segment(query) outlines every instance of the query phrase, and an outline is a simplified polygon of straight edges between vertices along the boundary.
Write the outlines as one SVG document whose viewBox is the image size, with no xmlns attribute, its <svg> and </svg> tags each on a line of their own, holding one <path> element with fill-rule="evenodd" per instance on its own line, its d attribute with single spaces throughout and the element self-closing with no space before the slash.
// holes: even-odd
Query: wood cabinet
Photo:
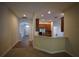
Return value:
<svg viewBox="0 0 79 59">
<path fill-rule="evenodd" d="M 39 24 L 39 28 L 44 28 L 48 31 L 51 31 L 51 24 Z"/>
<path fill-rule="evenodd" d="M 36 31 L 39 31 L 39 18 L 36 18 Z"/>
<path fill-rule="evenodd" d="M 64 32 L 64 17 L 62 17 L 61 20 L 61 32 Z"/>
<path fill-rule="evenodd" d="M 46 30 L 44 35 L 47 36 L 51 36 L 51 23 L 49 24 L 39 24 L 39 29 L 42 28 L 44 28 Z"/>
</svg>

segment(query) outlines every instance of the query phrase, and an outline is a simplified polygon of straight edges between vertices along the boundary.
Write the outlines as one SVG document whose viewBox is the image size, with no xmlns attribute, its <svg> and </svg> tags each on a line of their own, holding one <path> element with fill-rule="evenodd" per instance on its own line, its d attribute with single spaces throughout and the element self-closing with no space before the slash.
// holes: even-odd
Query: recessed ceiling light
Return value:
<svg viewBox="0 0 79 59">
<path fill-rule="evenodd" d="M 44 17 L 43 13 L 41 16 L 42 17 Z"/>
<path fill-rule="evenodd" d="M 48 14 L 51 14 L 51 11 L 48 11 Z"/>
<path fill-rule="evenodd" d="M 23 16 L 26 17 L 25 13 Z"/>
<path fill-rule="evenodd" d="M 59 14 L 62 16 L 64 16 L 64 13 Z"/>
</svg>

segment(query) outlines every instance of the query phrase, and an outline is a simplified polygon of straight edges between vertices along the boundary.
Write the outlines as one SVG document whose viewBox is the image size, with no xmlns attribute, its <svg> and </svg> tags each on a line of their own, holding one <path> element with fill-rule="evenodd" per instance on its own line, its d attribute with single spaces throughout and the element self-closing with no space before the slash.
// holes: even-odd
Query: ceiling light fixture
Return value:
<svg viewBox="0 0 79 59">
<path fill-rule="evenodd" d="M 48 11 L 48 14 L 51 14 L 51 11 Z"/>
<path fill-rule="evenodd" d="M 23 16 L 26 17 L 25 13 Z"/>
<path fill-rule="evenodd" d="M 42 17 L 44 17 L 43 13 L 41 16 Z"/>
<path fill-rule="evenodd" d="M 62 16 L 64 16 L 64 13 L 59 14 Z"/>
</svg>

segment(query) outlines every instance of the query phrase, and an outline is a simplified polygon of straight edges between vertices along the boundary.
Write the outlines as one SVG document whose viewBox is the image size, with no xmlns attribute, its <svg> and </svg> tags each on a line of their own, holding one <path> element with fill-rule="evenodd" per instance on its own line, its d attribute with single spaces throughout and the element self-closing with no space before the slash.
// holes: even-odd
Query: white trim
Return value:
<svg viewBox="0 0 79 59">
<path fill-rule="evenodd" d="M 33 48 L 46 52 L 50 54 L 60 53 L 61 52 L 65 52 L 65 50 L 53 51 L 52 52 L 47 50 L 36 47 Z"/>
<path fill-rule="evenodd" d="M 18 41 L 20 40 L 17 41 L 9 48 L 5 51 L 4 52 L 1 56 L 3 57 L 4 56 L 16 45 L 16 43 L 20 42 Z"/>
<path fill-rule="evenodd" d="M 73 57 L 75 57 L 73 54 L 65 50 L 65 52 Z"/>
</svg>

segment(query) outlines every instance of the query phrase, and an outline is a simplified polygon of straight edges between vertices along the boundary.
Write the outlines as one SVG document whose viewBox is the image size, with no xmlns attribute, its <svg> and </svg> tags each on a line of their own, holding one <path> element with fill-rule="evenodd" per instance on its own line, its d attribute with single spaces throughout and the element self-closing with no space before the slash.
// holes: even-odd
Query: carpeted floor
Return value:
<svg viewBox="0 0 79 59">
<path fill-rule="evenodd" d="M 71 56 L 64 52 L 60 53 L 53 54 L 49 54 L 45 52 L 41 51 L 35 49 L 31 46 L 26 47 L 26 45 L 23 46 L 23 42 L 19 42 L 15 45 L 16 46 L 12 48 L 4 57 L 71 57 Z"/>
<path fill-rule="evenodd" d="M 31 48 L 13 48 L 15 49 L 11 49 L 5 56 L 6 57 L 69 57 L 71 56 L 66 53 L 65 52 L 53 54 L 49 54 L 35 49 Z"/>
</svg>

